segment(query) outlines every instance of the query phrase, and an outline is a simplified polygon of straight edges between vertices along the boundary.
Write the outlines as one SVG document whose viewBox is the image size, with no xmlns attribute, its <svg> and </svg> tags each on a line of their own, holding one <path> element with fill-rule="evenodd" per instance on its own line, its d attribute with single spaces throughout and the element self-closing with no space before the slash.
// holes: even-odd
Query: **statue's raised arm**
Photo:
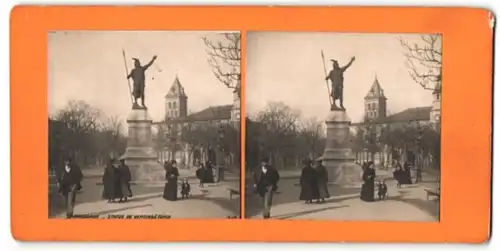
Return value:
<svg viewBox="0 0 500 251">
<path fill-rule="evenodd" d="M 341 68 L 343 72 L 344 71 L 346 70 L 352 65 L 353 61 L 354 63 L 355 57 L 352 57 L 349 63 Z"/>
<path fill-rule="evenodd" d="M 157 56 L 155 55 L 150 62 L 143 66 L 144 70 L 147 70 L 154 62 L 157 58 Z"/>
</svg>

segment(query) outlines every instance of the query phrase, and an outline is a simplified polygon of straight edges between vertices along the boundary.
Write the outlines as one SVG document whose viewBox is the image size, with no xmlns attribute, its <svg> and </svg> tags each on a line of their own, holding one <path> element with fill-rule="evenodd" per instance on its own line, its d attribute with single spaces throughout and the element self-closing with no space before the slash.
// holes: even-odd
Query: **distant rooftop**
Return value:
<svg viewBox="0 0 500 251">
<path fill-rule="evenodd" d="M 231 119 L 231 115 L 232 105 L 223 105 L 221 106 L 212 106 L 195 113 L 193 113 L 183 118 L 176 118 L 171 120 L 165 121 L 168 123 L 176 123 L 193 122 L 216 121 L 223 120 L 227 120 Z M 156 122 L 155 124 L 161 124 L 165 122 Z"/>
<path fill-rule="evenodd" d="M 233 106 L 231 105 L 225 105 L 221 106 L 217 106 L 209 107 L 205 109 L 195 113 L 188 115 L 185 120 L 194 122 L 195 121 L 199 121 L 220 120 L 227 120 L 231 118 L 231 111 Z"/>
<path fill-rule="evenodd" d="M 426 106 L 424 107 L 415 107 L 406 109 L 398 113 L 393 114 L 384 118 L 380 118 L 373 121 L 371 122 L 374 123 L 380 124 L 399 123 L 406 123 L 414 121 L 429 121 L 430 119 L 431 106 Z M 357 124 L 363 124 L 363 122 L 359 123 L 353 123 L 354 125 Z"/>
</svg>

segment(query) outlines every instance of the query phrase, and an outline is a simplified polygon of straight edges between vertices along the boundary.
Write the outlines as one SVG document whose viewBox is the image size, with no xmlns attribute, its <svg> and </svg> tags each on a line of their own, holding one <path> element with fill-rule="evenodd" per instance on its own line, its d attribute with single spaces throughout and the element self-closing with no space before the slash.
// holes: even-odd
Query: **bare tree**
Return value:
<svg viewBox="0 0 500 251">
<path fill-rule="evenodd" d="M 266 125 L 268 130 L 272 131 L 278 134 L 284 135 L 290 132 L 294 132 L 297 128 L 300 116 L 300 112 L 293 110 L 288 106 L 282 102 L 270 102 L 266 107 L 264 111 L 260 112 L 257 116 L 257 121 L 258 121 Z"/>
<path fill-rule="evenodd" d="M 102 130 L 112 132 L 113 136 L 116 136 L 122 134 L 123 128 L 123 122 L 119 116 L 112 116 L 105 118 L 105 119 L 101 126 L 102 126 Z"/>
<path fill-rule="evenodd" d="M 126 143 L 123 136 L 122 131 L 123 126 L 122 121 L 119 116 L 104 117 L 104 122 L 101 123 L 100 133 L 96 134 L 98 142 L 96 148 L 105 148 L 99 152 L 102 155 L 102 153 L 106 153 L 106 154 L 116 158 L 120 154 L 124 152 Z M 102 157 L 106 157 L 108 156 L 100 156 Z"/>
<path fill-rule="evenodd" d="M 432 34 L 430 35 L 422 35 L 420 43 L 411 43 L 402 39 L 401 37 L 398 38 L 404 50 L 404 54 L 406 58 L 406 63 L 409 73 L 413 80 L 427 90 L 435 90 L 436 86 L 441 83 L 442 75 L 442 51 L 441 36 L 438 34 Z"/>
<path fill-rule="evenodd" d="M 212 68 L 213 74 L 218 80 L 229 88 L 234 89 L 240 96 L 239 86 L 241 78 L 240 70 L 241 52 L 240 33 L 220 33 L 218 39 L 210 39 L 207 37 L 203 37 L 203 40 L 206 46 L 206 50 L 209 56 L 208 62 Z"/>
<path fill-rule="evenodd" d="M 78 101 L 72 100 L 67 103 L 66 107 L 61 110 L 56 114 L 55 119 L 60 122 L 65 124 L 66 128 L 76 133 L 84 133 L 92 131 L 97 129 L 99 120 L 102 114 L 100 110 L 92 107 L 84 101 Z"/>
<path fill-rule="evenodd" d="M 284 162 L 282 158 L 282 153 L 285 148 L 293 147 L 300 115 L 298 111 L 293 110 L 282 102 L 271 102 L 266 107 L 264 111 L 260 112 L 257 116 L 256 121 L 265 126 L 265 131 L 260 134 L 260 145 L 269 152 L 271 158 L 276 165 L 283 166 Z"/>
<path fill-rule="evenodd" d="M 317 157 L 320 153 L 322 149 L 320 144 L 325 135 L 324 134 L 323 126 L 322 128 L 323 123 L 316 118 L 315 117 L 302 120 L 299 125 L 298 135 L 299 139 L 299 144 L 303 143 L 307 147 L 306 151 L 308 152 L 309 157 L 313 159 Z"/>
<path fill-rule="evenodd" d="M 92 137 L 88 137 L 98 131 L 99 122 L 98 122 L 101 117 L 102 113 L 99 109 L 94 108 L 84 101 L 78 101 L 72 100 L 67 103 L 66 107 L 62 109 L 55 115 L 54 120 L 61 124 L 64 129 L 62 137 L 64 140 L 61 141 L 62 145 L 62 149 L 65 149 L 66 153 L 73 156 L 77 160 L 86 164 L 94 154 L 95 150 L 93 147 Z"/>
</svg>

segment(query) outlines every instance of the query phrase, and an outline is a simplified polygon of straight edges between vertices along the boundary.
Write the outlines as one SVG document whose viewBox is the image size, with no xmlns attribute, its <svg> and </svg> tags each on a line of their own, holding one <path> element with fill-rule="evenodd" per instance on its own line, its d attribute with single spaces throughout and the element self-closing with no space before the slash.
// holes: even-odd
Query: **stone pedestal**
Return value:
<svg viewBox="0 0 500 251">
<path fill-rule="evenodd" d="M 162 164 L 158 163 L 156 154 L 153 148 L 152 133 L 151 129 L 152 123 L 152 119 L 148 113 L 147 109 L 141 108 L 136 108 L 132 110 L 127 118 L 128 130 L 128 137 L 127 146 L 124 156 L 125 160 L 131 171 L 133 181 L 163 181 L 165 176 L 165 172 Z"/>
<path fill-rule="evenodd" d="M 349 128 L 350 128 L 351 121 L 345 110 L 331 110 L 325 122 L 326 122 L 326 146 L 322 158 L 323 164 L 327 169 L 329 182 L 340 185 L 350 185 L 361 182 L 362 167 L 354 163 L 355 157 L 352 152 L 350 134 Z"/>
</svg>

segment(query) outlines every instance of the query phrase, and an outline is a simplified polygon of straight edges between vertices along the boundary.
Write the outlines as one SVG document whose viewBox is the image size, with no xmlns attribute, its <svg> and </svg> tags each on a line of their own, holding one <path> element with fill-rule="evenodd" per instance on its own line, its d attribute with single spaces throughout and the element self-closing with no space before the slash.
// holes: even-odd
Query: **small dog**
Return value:
<svg viewBox="0 0 500 251">
<path fill-rule="evenodd" d="M 380 183 L 380 180 L 377 184 L 378 188 L 378 199 L 381 200 L 385 200 L 387 197 L 387 191 L 388 189 L 386 184 L 384 180 L 383 179 Z"/>
<path fill-rule="evenodd" d="M 190 195 L 190 184 L 189 184 L 187 179 L 184 179 L 181 185 L 181 199 L 184 199 L 189 197 Z"/>
</svg>

